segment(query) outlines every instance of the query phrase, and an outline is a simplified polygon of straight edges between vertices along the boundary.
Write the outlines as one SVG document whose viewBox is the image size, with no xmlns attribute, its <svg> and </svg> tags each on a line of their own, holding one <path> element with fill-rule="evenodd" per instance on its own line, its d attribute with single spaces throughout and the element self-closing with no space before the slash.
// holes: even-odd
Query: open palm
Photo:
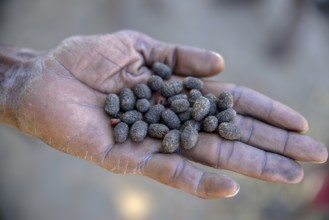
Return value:
<svg viewBox="0 0 329 220">
<path fill-rule="evenodd" d="M 113 172 L 120 173 L 132 173 L 144 175 L 171 186 L 203 198 L 229 197 L 235 194 L 240 186 L 228 177 L 217 173 L 205 172 L 194 166 L 189 160 L 212 167 L 231 170 L 252 177 L 272 182 L 293 183 L 299 182 L 303 176 L 303 169 L 295 160 L 314 162 L 324 162 L 327 158 L 326 147 L 307 136 L 299 133 L 307 130 L 307 122 L 299 113 L 248 88 L 212 81 L 205 81 L 205 92 L 212 92 L 217 95 L 222 91 L 229 90 L 234 94 L 236 110 L 239 114 L 237 122 L 242 130 L 241 141 L 227 141 L 214 134 L 201 134 L 197 146 L 192 150 L 175 154 L 166 154 L 160 153 L 161 142 L 148 137 L 142 143 L 134 143 L 129 140 L 122 144 L 114 144 L 113 131 L 103 107 L 106 95 L 111 92 L 118 92 L 125 87 L 131 87 L 140 82 L 145 82 L 151 74 L 149 68 L 156 61 L 163 62 L 172 67 L 177 77 L 188 75 L 199 77 L 205 77 L 217 74 L 225 67 L 222 58 L 213 52 L 187 47 L 164 44 L 138 32 L 122 31 L 113 34 L 90 36 L 78 36 L 64 40 L 56 49 L 43 53 L 33 60 L 30 77 L 26 84 L 18 106 L 19 130 L 39 138 L 56 149 L 93 162 Z"/>
</svg>

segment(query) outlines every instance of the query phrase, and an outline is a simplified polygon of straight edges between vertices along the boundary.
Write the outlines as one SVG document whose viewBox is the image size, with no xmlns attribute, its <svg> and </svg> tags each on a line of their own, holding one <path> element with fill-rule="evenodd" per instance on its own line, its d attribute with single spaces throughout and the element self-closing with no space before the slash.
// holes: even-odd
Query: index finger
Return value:
<svg viewBox="0 0 329 220">
<path fill-rule="evenodd" d="M 220 72 L 224 69 L 224 60 L 222 56 L 217 53 L 207 50 L 193 47 L 178 45 L 169 44 L 158 41 L 148 36 L 141 33 L 138 33 L 137 39 L 135 47 L 144 57 L 146 64 L 149 66 L 158 61 L 166 64 L 171 67 L 174 73 L 180 75 L 192 75 L 198 77 L 205 77 L 214 75 Z"/>
</svg>

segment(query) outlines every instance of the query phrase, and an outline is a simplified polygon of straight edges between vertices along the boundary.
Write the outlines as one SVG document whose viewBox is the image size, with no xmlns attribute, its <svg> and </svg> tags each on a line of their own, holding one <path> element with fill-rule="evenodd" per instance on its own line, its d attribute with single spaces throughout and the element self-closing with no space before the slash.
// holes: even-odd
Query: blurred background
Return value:
<svg viewBox="0 0 329 220">
<path fill-rule="evenodd" d="M 310 124 L 309 135 L 329 145 L 329 40 L 329 0 L 203 0 L 166 0 L 56 0 L 0 0 L 0 42 L 40 50 L 52 49 L 62 40 L 73 35 L 85 35 L 118 31 L 122 29 L 132 29 L 144 32 L 153 37 L 162 41 L 199 47 L 219 52 L 226 58 L 226 70 L 215 79 L 231 82 L 252 88 L 290 106 L 305 115 Z M 56 151 L 37 140 L 23 135 L 6 126 L 0 126 L 0 220 L 50 220 L 65 219 L 94 220 L 117 219 L 130 220 L 153 219 L 161 220 L 174 219 L 191 220 L 208 219 L 243 220 L 329 219 L 328 209 L 313 202 L 315 196 L 329 171 L 329 164 L 302 164 L 305 169 L 305 177 L 302 183 L 294 186 L 268 183 L 225 171 L 215 171 L 225 173 L 239 182 L 241 186 L 239 194 L 233 198 L 206 201 L 140 176 L 112 174 L 92 164 Z"/>
</svg>

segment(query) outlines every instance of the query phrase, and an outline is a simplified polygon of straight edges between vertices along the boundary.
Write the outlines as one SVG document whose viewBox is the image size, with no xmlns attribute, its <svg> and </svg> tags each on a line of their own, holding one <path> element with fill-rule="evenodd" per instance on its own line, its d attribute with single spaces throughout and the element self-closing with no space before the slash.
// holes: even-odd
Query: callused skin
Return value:
<svg viewBox="0 0 329 220">
<path fill-rule="evenodd" d="M 142 142 L 132 144 L 129 140 L 121 144 L 114 144 L 113 131 L 103 107 L 106 95 L 111 92 L 117 93 L 124 87 L 133 88 L 137 83 L 146 82 L 151 74 L 149 67 L 158 60 L 170 66 L 178 78 L 192 74 L 196 77 L 205 77 L 214 75 L 223 70 L 224 62 L 220 55 L 204 50 L 189 47 L 172 45 L 159 42 L 141 33 L 130 31 L 123 31 L 112 34 L 72 37 L 65 40 L 56 48 L 43 53 L 30 50 L 0 46 L 0 121 L 14 127 L 22 132 L 38 138 L 58 150 L 88 160 L 115 173 L 133 173 L 146 176 L 173 187 L 203 198 L 216 198 L 233 196 L 239 191 L 239 185 L 227 176 L 214 172 L 203 171 L 193 165 L 190 160 L 216 168 L 231 170 L 252 177 L 267 181 L 285 183 L 297 183 L 303 178 L 303 169 L 295 160 L 311 162 L 326 162 L 328 154 L 324 145 L 301 133 L 307 130 L 307 122 L 300 114 L 286 106 L 248 88 L 214 81 L 204 81 L 204 94 L 211 92 L 215 94 L 228 90 L 234 94 L 234 105 L 239 115 L 237 122 L 241 128 L 241 141 L 227 141 L 214 134 L 201 134 L 196 147 L 189 151 L 182 151 L 178 154 L 160 154 L 161 143 L 158 139 L 147 138 Z"/>
</svg>

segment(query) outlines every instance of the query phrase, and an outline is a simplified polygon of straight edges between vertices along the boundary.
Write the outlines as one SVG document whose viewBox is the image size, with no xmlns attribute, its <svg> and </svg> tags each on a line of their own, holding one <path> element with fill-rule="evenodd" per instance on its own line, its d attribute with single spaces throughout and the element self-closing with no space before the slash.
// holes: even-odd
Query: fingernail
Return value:
<svg viewBox="0 0 329 220">
<path fill-rule="evenodd" d="M 309 125 L 307 120 L 303 117 L 301 119 L 301 124 L 304 126 L 301 126 L 301 133 L 306 133 L 309 129 Z"/>
<path fill-rule="evenodd" d="M 223 71 L 225 67 L 225 63 L 224 58 L 218 53 L 213 51 L 209 51 L 216 56 L 218 60 L 217 61 L 217 66 L 215 66 L 215 70 L 218 72 L 222 72 Z"/>
<path fill-rule="evenodd" d="M 236 187 L 236 191 L 232 194 L 227 195 L 223 198 L 229 198 L 233 197 L 238 194 L 239 190 L 240 190 L 240 186 L 236 183 L 235 182 Z"/>
<path fill-rule="evenodd" d="M 317 149 L 316 147 L 315 152 L 319 152 L 315 155 L 317 156 L 315 163 L 325 163 L 327 161 L 328 157 L 328 150 L 324 144 L 320 142 L 318 142 Z"/>
</svg>

